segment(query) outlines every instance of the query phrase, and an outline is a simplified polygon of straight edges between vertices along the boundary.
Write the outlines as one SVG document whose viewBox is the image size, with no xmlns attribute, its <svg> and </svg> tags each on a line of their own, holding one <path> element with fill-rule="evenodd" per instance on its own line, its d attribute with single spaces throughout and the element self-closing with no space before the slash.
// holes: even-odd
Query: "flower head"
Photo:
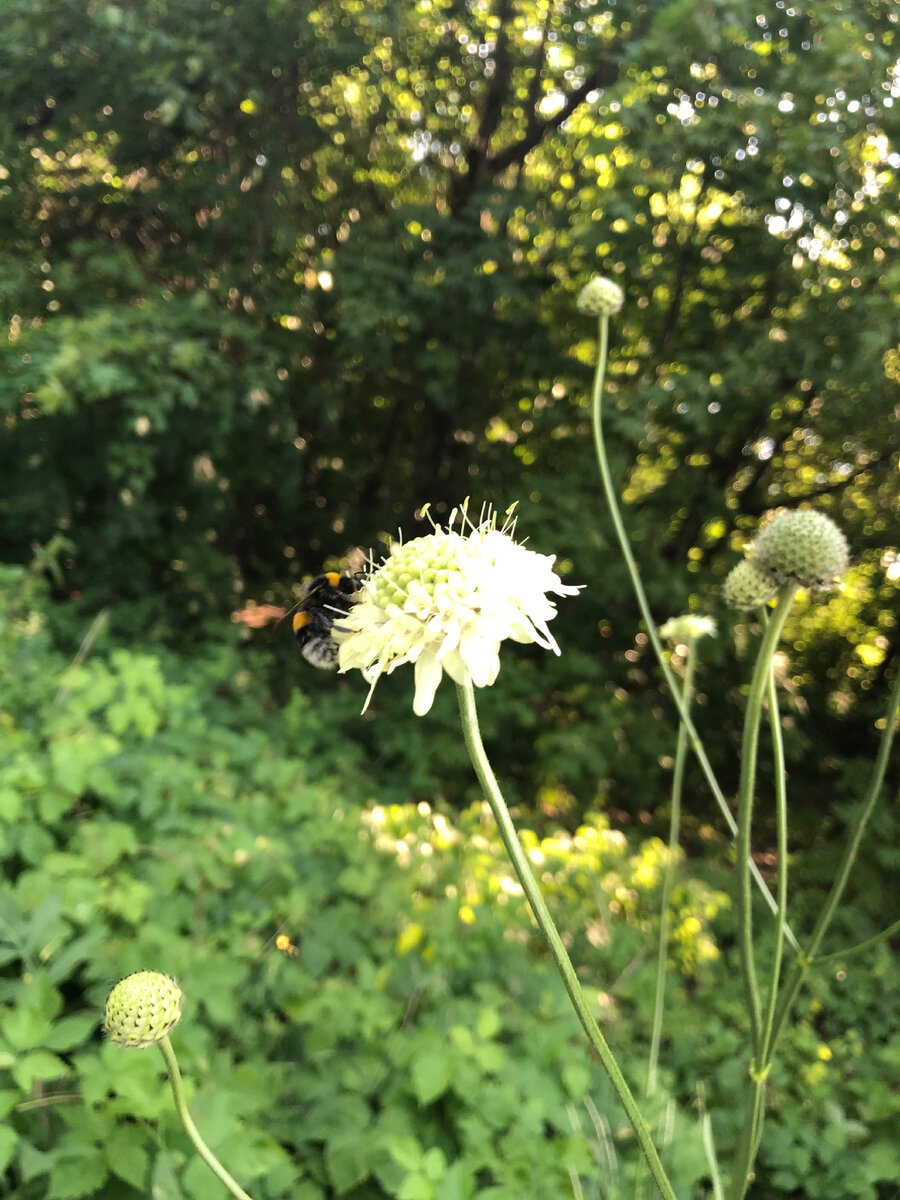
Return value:
<svg viewBox="0 0 900 1200">
<path fill-rule="evenodd" d="M 104 1028 L 110 1039 L 118 1044 L 132 1048 L 142 1048 L 161 1041 L 180 1019 L 183 994 L 175 980 L 157 971 L 141 971 L 128 976 L 115 985 L 107 998 L 104 1021 Z"/>
<path fill-rule="evenodd" d="M 436 525 L 432 533 L 398 546 L 365 580 L 356 602 L 336 633 L 339 671 L 360 669 L 373 690 L 378 678 L 405 663 L 415 664 L 415 714 L 427 714 L 444 671 L 458 684 L 470 682 L 479 687 L 493 684 L 500 669 L 499 648 L 503 639 L 536 643 L 558 654 L 559 649 L 546 623 L 556 615 L 556 607 L 546 594 L 575 595 L 580 588 L 564 585 L 553 570 L 554 558 L 537 554 L 512 540 L 512 523 L 498 529 L 494 515 L 473 524 L 462 509 L 459 531 L 453 528 L 457 513 L 452 514 L 446 530 Z"/>
<path fill-rule="evenodd" d="M 669 619 L 658 631 L 662 638 L 678 642 L 689 642 L 704 636 L 716 636 L 717 629 L 715 620 L 709 617 L 691 614 L 687 614 Z"/>
<path fill-rule="evenodd" d="M 601 276 L 595 276 L 581 289 L 576 300 L 576 306 L 582 314 L 599 317 L 606 317 L 616 314 L 621 310 L 624 300 L 624 294 L 621 287 L 613 281 Z"/>
<path fill-rule="evenodd" d="M 748 559 L 740 562 L 727 575 L 722 588 L 723 601 L 730 607 L 740 611 L 749 611 L 765 605 L 777 593 L 777 586 L 770 576 L 753 561 Z"/>
<path fill-rule="evenodd" d="M 793 583 L 805 588 L 822 589 L 832 588 L 846 571 L 849 564 L 849 548 L 843 533 L 831 518 L 820 512 L 809 510 L 796 510 L 780 514 L 761 530 L 750 548 L 751 558 L 778 586 Z"/>
</svg>

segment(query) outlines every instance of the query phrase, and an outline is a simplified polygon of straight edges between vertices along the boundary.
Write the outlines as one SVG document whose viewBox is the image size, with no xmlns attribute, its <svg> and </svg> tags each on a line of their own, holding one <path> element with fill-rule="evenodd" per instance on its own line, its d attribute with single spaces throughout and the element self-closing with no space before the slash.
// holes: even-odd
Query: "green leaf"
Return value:
<svg viewBox="0 0 900 1200">
<path fill-rule="evenodd" d="M 51 1170 L 47 1193 L 47 1200 L 77 1200 L 81 1197 L 87 1196 L 101 1186 L 109 1176 L 104 1154 L 100 1147 L 85 1146 L 80 1154 L 68 1152 L 55 1162 Z"/>
<path fill-rule="evenodd" d="M 82 1013 L 63 1018 L 54 1023 L 44 1042 L 45 1047 L 54 1051 L 68 1051 L 83 1044 L 94 1032 L 102 1020 L 98 1013 Z"/>
<path fill-rule="evenodd" d="M 330 1179 L 337 1193 L 343 1194 L 364 1181 L 370 1175 L 370 1149 L 366 1139 L 354 1136 L 341 1136 L 329 1140 L 325 1148 L 325 1165 Z"/>
<path fill-rule="evenodd" d="M 304 1133 L 306 1137 L 327 1141 L 345 1133 L 360 1134 L 371 1122 L 371 1112 L 367 1103 L 360 1096 L 335 1094 L 324 1096 L 311 1107 L 304 1121 Z"/>
<path fill-rule="evenodd" d="M 434 1200 L 470 1200 L 474 1193 L 476 1184 L 472 1171 L 464 1165 L 463 1161 L 456 1161 L 449 1165 L 437 1182 L 434 1194 Z"/>
<path fill-rule="evenodd" d="M 184 1194 L 180 1187 L 176 1173 L 176 1169 L 180 1162 L 180 1158 L 171 1152 L 162 1151 L 156 1155 L 153 1166 L 150 1185 L 150 1194 L 151 1200 L 184 1200 Z"/>
<path fill-rule="evenodd" d="M 392 1135 L 385 1139 L 385 1145 L 393 1160 L 407 1171 L 421 1171 L 424 1155 L 423 1148 L 416 1138 L 410 1135 Z"/>
<path fill-rule="evenodd" d="M 588 1067 L 581 1063 L 566 1063 L 561 1072 L 563 1084 L 570 1096 L 575 1099 L 580 1099 L 586 1095 L 589 1090 L 592 1076 Z"/>
<path fill-rule="evenodd" d="M 27 1183 L 41 1175 L 46 1174 L 51 1170 L 54 1160 L 53 1153 L 38 1150 L 31 1142 L 23 1140 L 19 1145 L 18 1160 L 22 1175 L 23 1181 Z"/>
<path fill-rule="evenodd" d="M 434 1044 L 417 1052 L 411 1067 L 411 1077 L 414 1093 L 420 1104 L 428 1104 L 444 1093 L 450 1085 L 454 1069 L 454 1059 L 452 1053 L 442 1045 Z"/>
<path fill-rule="evenodd" d="M 23 801 L 20 792 L 16 789 L 8 786 L 0 787 L 0 819 L 11 824 L 17 820 L 21 813 Z"/>
<path fill-rule="evenodd" d="M 16 1083 L 25 1091 L 30 1091 L 36 1082 L 47 1082 L 63 1078 L 71 1074 L 70 1068 L 57 1056 L 44 1051 L 38 1051 L 20 1058 L 12 1068 L 11 1073 Z"/>
<path fill-rule="evenodd" d="M 10 1162 L 19 1140 L 19 1135 L 12 1128 L 7 1125 L 0 1125 L 0 1174 L 3 1173 Z"/>
<path fill-rule="evenodd" d="M 487 1040 L 494 1038 L 502 1026 L 502 1020 L 497 1009 L 490 1007 L 480 1009 L 476 1020 L 475 1029 L 478 1037 Z"/>
<path fill-rule="evenodd" d="M 110 1171 L 140 1191 L 145 1190 L 149 1161 L 145 1134 L 142 1128 L 131 1125 L 119 1125 L 108 1136 L 103 1145 Z"/>
</svg>

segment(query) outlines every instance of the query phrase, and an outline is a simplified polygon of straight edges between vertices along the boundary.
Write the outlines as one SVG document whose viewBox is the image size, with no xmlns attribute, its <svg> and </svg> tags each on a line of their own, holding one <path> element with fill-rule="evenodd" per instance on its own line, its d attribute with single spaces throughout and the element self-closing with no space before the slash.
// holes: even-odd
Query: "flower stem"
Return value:
<svg viewBox="0 0 900 1200">
<path fill-rule="evenodd" d="M 884 728 L 869 784 L 853 832 L 847 844 L 837 874 L 818 918 L 807 949 L 803 955 L 795 961 L 788 976 L 776 1015 L 770 1041 L 770 1054 L 774 1051 L 791 1009 L 808 971 L 816 959 L 818 949 L 822 942 L 843 894 L 865 830 L 880 793 L 900 712 L 900 662 L 897 668 L 889 699 Z"/>
<path fill-rule="evenodd" d="M 233 1196 L 240 1200 L 251 1200 L 250 1196 L 243 1190 L 223 1167 L 205 1144 L 190 1115 L 185 1099 L 182 1080 L 176 1057 L 168 1037 L 164 1036 L 158 1044 L 164 1059 L 169 1076 L 176 1109 L 187 1133 L 198 1154 Z"/>
<path fill-rule="evenodd" d="M 665 659 L 663 649 L 623 523 L 606 451 L 602 427 L 602 395 L 608 349 L 608 317 L 600 317 L 599 322 L 599 347 L 592 394 L 592 419 L 594 443 L 603 487 L 610 514 L 646 630 L 661 671 L 685 728 L 692 747 L 712 793 L 732 835 L 737 835 L 737 823 L 731 812 L 696 729 L 683 702 L 675 676 Z M 756 866 L 752 862 L 751 873 L 771 911 L 777 914 L 777 904 Z M 784 933 L 788 942 L 799 953 L 799 944 L 790 928 L 786 927 Z"/>
<path fill-rule="evenodd" d="M 826 955 L 817 957 L 811 965 L 817 967 L 844 961 L 849 957 L 861 953 L 894 936 L 900 932 L 900 920 L 896 920 L 877 934 L 844 950 Z"/>
<path fill-rule="evenodd" d="M 777 873 L 776 896 L 780 919 L 777 926 L 761 1043 L 756 1052 L 757 1060 L 762 1068 L 770 1063 L 770 1046 L 783 959 L 784 940 L 783 935 L 787 914 L 788 858 L 787 782 L 783 737 L 774 672 L 770 663 L 767 687 L 769 720 L 773 749 L 773 761 L 775 777 L 777 859 Z"/>
<path fill-rule="evenodd" d="M 754 1048 L 751 1072 L 752 1087 L 744 1129 L 739 1143 L 738 1164 L 733 1179 L 733 1195 L 743 1195 L 736 1181 L 742 1176 L 745 1188 L 754 1164 L 765 1120 L 766 1083 L 772 1059 L 771 1048 L 784 945 L 783 930 L 786 924 L 788 865 L 787 839 L 788 835 L 786 776 L 783 739 L 779 712 L 776 683 L 770 657 L 767 684 L 769 721 L 772 739 L 775 776 L 777 845 L 777 900 L 780 919 L 777 927 L 765 1012 Z M 763 609 L 762 620 L 766 623 L 766 613 Z"/>
<path fill-rule="evenodd" d="M 761 1003 L 756 973 L 753 939 L 752 902 L 750 883 L 750 865 L 752 861 L 751 831 L 759 732 L 764 699 L 771 675 L 773 656 L 797 588 L 790 585 L 781 589 L 772 619 L 767 622 L 755 665 L 748 696 L 742 738 L 738 806 L 737 864 L 739 893 L 739 942 L 742 972 L 755 1054 L 760 1051 L 762 1019 Z M 763 1064 L 757 1061 L 757 1069 Z"/>
<path fill-rule="evenodd" d="M 676 859 L 679 843 L 681 802 L 685 761 L 687 756 L 687 731 L 682 720 L 678 730 L 671 791 L 668 855 L 663 882 L 657 968 L 649 1061 L 645 1093 L 648 1098 L 652 1097 L 656 1090 L 658 1060 L 662 1028 L 665 994 L 666 972 L 670 931 L 670 906 L 676 870 Z M 688 643 L 688 650 L 682 694 L 685 709 L 689 710 L 693 688 L 696 639 L 691 638 Z"/>
<path fill-rule="evenodd" d="M 660 1195 L 667 1200 L 676 1200 L 674 1191 L 665 1173 L 645 1122 L 611 1050 L 587 1004 L 580 983 L 532 872 L 484 749 L 480 734 L 472 683 L 457 685 L 460 714 L 466 746 L 476 774 L 493 813 L 505 846 L 538 925 L 546 941 L 575 1011 L 603 1067 L 632 1127 Z"/>
</svg>

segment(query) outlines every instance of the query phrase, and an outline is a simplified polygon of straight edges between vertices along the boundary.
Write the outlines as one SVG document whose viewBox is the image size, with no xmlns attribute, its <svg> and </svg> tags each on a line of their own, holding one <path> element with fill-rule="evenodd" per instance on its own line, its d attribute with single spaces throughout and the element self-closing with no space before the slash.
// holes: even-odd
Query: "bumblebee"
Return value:
<svg viewBox="0 0 900 1200">
<path fill-rule="evenodd" d="M 309 582 L 292 618 L 292 627 L 303 657 L 312 665 L 320 669 L 328 670 L 335 669 L 337 664 L 337 644 L 332 637 L 332 632 L 335 627 L 335 619 L 349 612 L 355 600 L 355 593 L 362 587 L 362 582 L 358 577 L 329 572 L 316 577 Z"/>
</svg>

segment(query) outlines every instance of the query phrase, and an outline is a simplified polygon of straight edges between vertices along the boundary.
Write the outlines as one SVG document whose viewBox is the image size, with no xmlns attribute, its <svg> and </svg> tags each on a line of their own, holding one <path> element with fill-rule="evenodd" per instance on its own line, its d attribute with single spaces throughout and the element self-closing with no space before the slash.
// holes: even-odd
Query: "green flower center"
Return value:
<svg viewBox="0 0 900 1200">
<path fill-rule="evenodd" d="M 395 550 L 372 578 L 372 599 L 383 608 L 393 605 L 403 607 L 409 595 L 410 584 L 415 583 L 423 588 L 433 597 L 436 591 L 449 582 L 452 572 L 458 569 L 459 551 L 466 541 L 461 535 L 451 532 L 438 532 L 414 539 Z"/>
</svg>

